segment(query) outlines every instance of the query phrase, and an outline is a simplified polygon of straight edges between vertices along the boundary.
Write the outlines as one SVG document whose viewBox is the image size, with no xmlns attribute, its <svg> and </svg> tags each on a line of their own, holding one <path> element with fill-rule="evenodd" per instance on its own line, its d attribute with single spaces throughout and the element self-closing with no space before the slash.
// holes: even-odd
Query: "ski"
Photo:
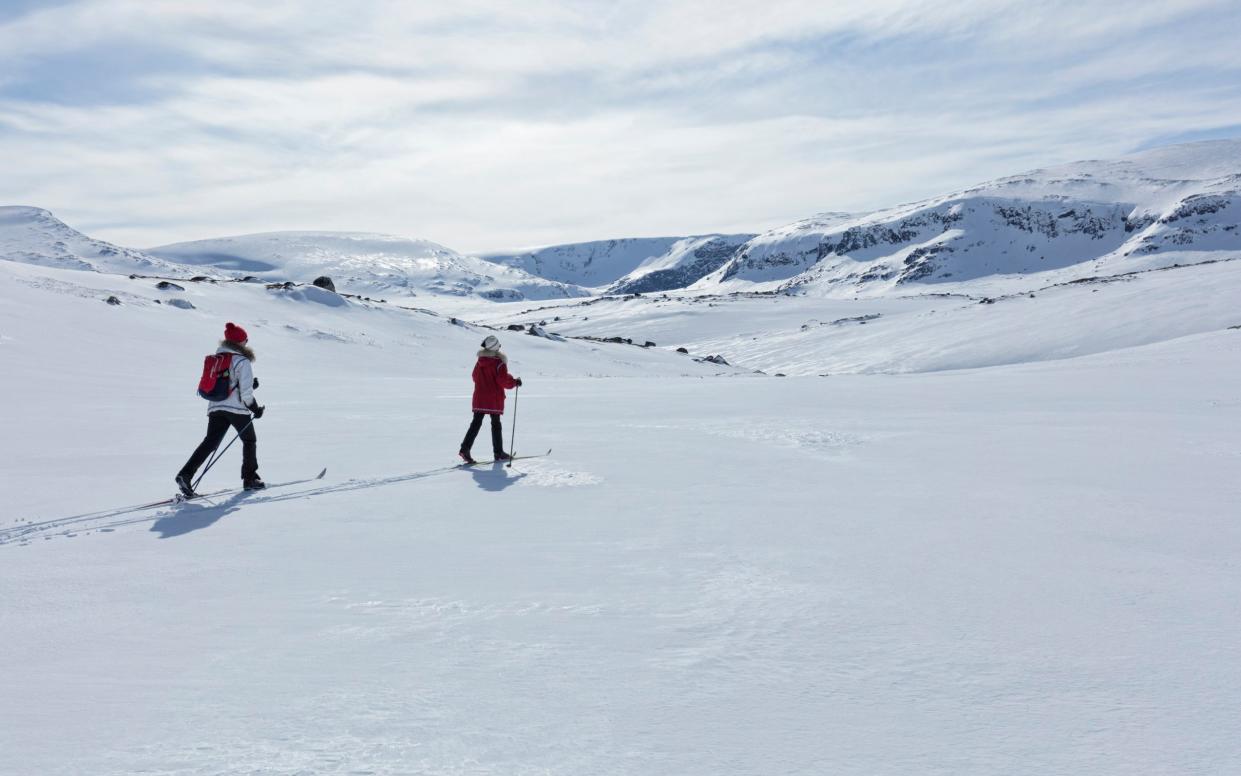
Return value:
<svg viewBox="0 0 1241 776">
<path fill-rule="evenodd" d="M 191 500 L 212 497 L 229 493 L 233 489 L 221 489 L 223 490 L 214 491 L 207 493 L 197 493 L 191 497 L 187 497 L 179 493 L 169 498 L 162 500 L 141 505 L 123 508 L 130 511 L 136 511 L 164 506 L 167 506 Z"/>
<path fill-rule="evenodd" d="M 95 521 L 117 518 L 152 509 L 176 505 L 181 503 L 245 492 L 244 488 L 234 488 L 198 494 L 193 499 L 187 499 L 180 494 L 161 501 L 110 509 L 35 522 L 18 523 L 10 527 L 0 527 L 0 546 L 42 532 Z M 313 477 L 277 483 L 268 484 L 265 490 L 315 482 L 325 477 L 327 469 L 325 468 Z"/>
<path fill-rule="evenodd" d="M 248 492 L 260 493 L 268 490 L 313 482 L 324 478 L 327 470 L 326 466 L 317 476 L 289 481 L 268 484 L 263 488 L 252 491 L 248 491 L 244 488 L 235 488 L 199 494 L 189 497 L 179 494 L 170 499 L 143 507 L 143 509 L 158 506 L 176 504 L 196 500 Z"/>
<path fill-rule="evenodd" d="M 507 459 L 514 461 L 527 459 L 540 458 L 550 456 L 552 449 L 549 448 L 545 453 L 539 454 L 533 454 L 517 456 Z M 471 466 L 492 464 L 498 462 L 494 460 L 489 460 L 475 461 L 473 464 L 464 462 L 458 465 L 459 468 L 467 468 Z"/>
</svg>

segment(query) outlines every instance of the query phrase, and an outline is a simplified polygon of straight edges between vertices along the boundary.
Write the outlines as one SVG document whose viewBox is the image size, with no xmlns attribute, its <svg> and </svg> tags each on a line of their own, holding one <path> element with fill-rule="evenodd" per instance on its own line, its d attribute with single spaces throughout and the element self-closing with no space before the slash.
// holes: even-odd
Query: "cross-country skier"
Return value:
<svg viewBox="0 0 1241 776">
<path fill-rule="evenodd" d="M 494 335 L 489 335 L 483 341 L 472 375 L 475 386 L 472 400 L 473 418 L 460 448 L 459 455 L 467 465 L 476 463 L 470 452 L 481 427 L 485 415 L 490 415 L 493 452 L 495 460 L 510 460 L 510 455 L 503 450 L 501 422 L 500 417 L 504 412 L 505 390 L 522 386 L 522 380 L 511 376 L 507 370 L 507 357 L 500 352 L 500 343 Z"/>
<path fill-rule="evenodd" d="M 225 399 L 211 402 L 208 407 L 208 424 L 206 436 L 174 478 L 183 495 L 191 498 L 194 494 L 192 487 L 193 477 L 197 470 L 218 447 L 231 427 L 237 429 L 242 443 L 242 458 L 241 477 L 245 490 L 258 490 L 267 486 L 259 477 L 256 453 L 256 436 L 252 421 L 262 417 L 265 407 L 257 404 L 253 392 L 259 383 L 253 374 L 252 365 L 256 355 L 248 345 L 248 336 L 243 328 L 230 322 L 225 326 L 224 337 L 215 353 L 232 355 L 229 380 L 229 392 Z"/>
</svg>

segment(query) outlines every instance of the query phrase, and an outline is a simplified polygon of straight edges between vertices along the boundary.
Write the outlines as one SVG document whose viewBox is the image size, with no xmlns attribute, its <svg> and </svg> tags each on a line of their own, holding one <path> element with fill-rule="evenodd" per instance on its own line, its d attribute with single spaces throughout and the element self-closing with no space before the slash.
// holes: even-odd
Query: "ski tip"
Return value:
<svg viewBox="0 0 1241 776">
<path fill-rule="evenodd" d="M 324 478 L 326 474 L 327 469 L 326 467 L 313 479 L 322 479 Z"/>
</svg>

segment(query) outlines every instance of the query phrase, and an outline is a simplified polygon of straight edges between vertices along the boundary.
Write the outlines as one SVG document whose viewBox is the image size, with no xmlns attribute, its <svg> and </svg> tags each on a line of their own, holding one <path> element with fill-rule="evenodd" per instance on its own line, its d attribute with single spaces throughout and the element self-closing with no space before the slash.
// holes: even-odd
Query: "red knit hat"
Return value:
<svg viewBox="0 0 1241 776">
<path fill-rule="evenodd" d="M 244 343 L 248 341 L 248 336 L 246 332 L 242 327 L 238 326 L 231 322 L 227 322 L 225 327 L 224 338 L 227 341 L 237 343 Z"/>
</svg>

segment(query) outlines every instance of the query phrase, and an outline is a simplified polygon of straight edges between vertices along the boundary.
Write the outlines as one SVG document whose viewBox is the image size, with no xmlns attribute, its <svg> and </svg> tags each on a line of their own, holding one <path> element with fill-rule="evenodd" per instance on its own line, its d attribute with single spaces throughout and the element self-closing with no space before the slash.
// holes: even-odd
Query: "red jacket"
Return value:
<svg viewBox="0 0 1241 776">
<path fill-rule="evenodd" d="M 505 356 L 497 352 L 484 350 L 479 352 L 479 357 L 472 374 L 475 387 L 473 395 L 473 411 L 491 414 L 504 414 L 505 390 L 516 387 L 516 380 L 508 373 Z"/>
</svg>

